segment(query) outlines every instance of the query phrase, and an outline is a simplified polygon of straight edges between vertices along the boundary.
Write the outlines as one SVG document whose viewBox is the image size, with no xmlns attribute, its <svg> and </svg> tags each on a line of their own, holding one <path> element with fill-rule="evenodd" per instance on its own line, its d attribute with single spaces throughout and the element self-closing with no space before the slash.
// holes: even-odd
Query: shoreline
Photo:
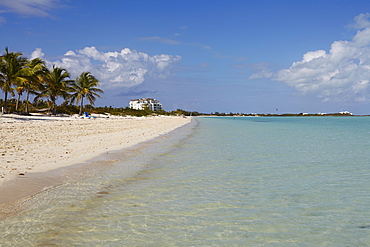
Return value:
<svg viewBox="0 0 370 247">
<path fill-rule="evenodd" d="M 22 211 L 22 204 L 29 199 L 50 188 L 66 182 L 70 179 L 75 179 L 95 174 L 100 171 L 114 165 L 116 155 L 125 150 L 139 148 L 146 143 L 186 125 L 191 122 L 191 118 L 169 117 L 127 118 L 93 119 L 80 119 L 60 117 L 56 119 L 47 117 L 43 118 L 32 119 L 22 116 L 18 120 L 16 116 L 4 118 L 0 116 L 0 135 L 6 142 L 0 149 L 1 153 L 0 160 L 0 219 L 7 217 Z M 50 138 L 50 127 L 55 131 L 55 138 Z M 38 142 L 32 141 L 34 137 Z"/>
</svg>

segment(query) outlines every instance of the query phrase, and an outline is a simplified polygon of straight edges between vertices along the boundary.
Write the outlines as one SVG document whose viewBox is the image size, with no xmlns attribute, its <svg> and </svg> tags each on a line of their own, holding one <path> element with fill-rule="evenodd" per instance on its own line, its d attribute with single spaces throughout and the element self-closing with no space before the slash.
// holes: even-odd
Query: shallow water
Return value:
<svg viewBox="0 0 370 247">
<path fill-rule="evenodd" d="M 239 118 L 199 118 L 197 125 L 160 138 L 152 143 L 127 153 L 113 165 L 93 176 L 58 186 L 29 201 L 30 210 L 0 222 L 0 232 L 1 246 L 370 246 L 370 178 L 369 150 L 370 146 L 370 117 L 271 117 Z"/>
</svg>

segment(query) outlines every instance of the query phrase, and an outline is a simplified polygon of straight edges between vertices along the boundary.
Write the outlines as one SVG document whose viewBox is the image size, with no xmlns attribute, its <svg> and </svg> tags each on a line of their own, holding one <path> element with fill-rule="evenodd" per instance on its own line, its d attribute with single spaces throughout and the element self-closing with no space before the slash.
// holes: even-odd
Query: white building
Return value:
<svg viewBox="0 0 370 247">
<path fill-rule="evenodd" d="M 147 107 L 148 109 L 153 111 L 157 111 L 162 109 L 162 104 L 157 100 L 150 98 L 141 98 L 143 99 L 138 99 L 130 100 L 130 108 L 139 110 L 143 110 Z"/>
<path fill-rule="evenodd" d="M 351 112 L 347 111 L 341 111 L 340 114 L 345 115 L 353 115 Z"/>
</svg>

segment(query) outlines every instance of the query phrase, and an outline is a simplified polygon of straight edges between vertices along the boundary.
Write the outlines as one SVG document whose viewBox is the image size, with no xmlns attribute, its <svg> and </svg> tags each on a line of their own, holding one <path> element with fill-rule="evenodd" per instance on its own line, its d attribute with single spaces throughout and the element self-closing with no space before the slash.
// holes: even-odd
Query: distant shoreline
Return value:
<svg viewBox="0 0 370 247">
<path fill-rule="evenodd" d="M 232 115 L 217 115 L 207 114 L 196 116 L 199 117 L 366 117 L 370 116 L 370 115 L 362 115 L 344 114 L 334 113 L 330 113 L 328 114 L 252 114 Z"/>
</svg>

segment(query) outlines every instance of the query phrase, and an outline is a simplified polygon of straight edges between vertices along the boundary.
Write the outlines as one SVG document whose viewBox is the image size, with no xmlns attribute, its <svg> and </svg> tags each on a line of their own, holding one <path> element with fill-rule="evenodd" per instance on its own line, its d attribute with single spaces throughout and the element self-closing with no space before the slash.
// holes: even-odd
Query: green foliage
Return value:
<svg viewBox="0 0 370 247">
<path fill-rule="evenodd" d="M 70 79 L 70 74 L 66 69 L 54 66 L 50 71 L 46 66 L 42 59 L 38 58 L 30 60 L 22 56 L 22 53 L 16 52 L 9 52 L 8 48 L 5 48 L 5 52 L 0 57 L 0 88 L 4 93 L 4 99 L 0 99 L 0 107 L 4 107 L 6 112 L 15 112 L 28 114 L 29 112 L 51 114 L 81 114 L 84 110 L 90 113 L 101 114 L 108 114 L 122 116 L 134 116 L 138 117 L 158 115 L 177 115 L 198 116 L 199 112 L 191 112 L 179 109 L 172 112 L 167 112 L 163 110 L 157 111 L 151 111 L 147 106 L 142 110 L 132 109 L 128 107 L 124 108 L 115 108 L 111 106 L 97 107 L 93 106 L 96 99 L 103 92 L 99 87 L 98 80 L 89 72 L 83 72 L 75 81 Z M 29 102 L 29 95 L 35 95 L 33 103 Z M 57 105 L 57 100 L 61 98 L 65 100 L 61 105 Z M 15 97 L 17 93 L 17 99 L 14 98 L 8 99 L 8 95 Z M 90 103 L 84 106 L 84 98 Z M 21 97 L 26 97 L 22 102 Z M 71 104 L 76 102 L 76 106 Z"/>
<path fill-rule="evenodd" d="M 48 98 L 49 102 L 51 103 L 50 107 L 53 114 L 56 115 L 56 100 L 60 97 L 67 99 L 69 95 L 68 93 L 70 90 L 70 85 L 73 81 L 68 79 L 70 76 L 67 70 L 59 67 L 53 66 L 52 70 L 46 72 L 42 79 L 44 83 L 43 90 L 38 94 L 37 94 L 36 98 Z"/>
<path fill-rule="evenodd" d="M 28 60 L 24 57 L 22 57 L 22 53 L 9 52 L 8 48 L 6 46 L 5 51 L 0 57 L 0 88 L 4 93 L 4 108 L 5 112 L 8 112 L 7 104 L 8 98 L 8 94 L 14 95 L 14 91 L 17 87 L 21 85 L 25 79 L 23 75 L 23 71 Z M 19 94 L 21 94 L 21 89 L 15 91 Z"/>
<path fill-rule="evenodd" d="M 128 107 L 124 108 L 114 108 L 110 106 L 110 107 L 104 106 L 106 107 L 96 107 L 92 109 L 91 108 L 91 113 L 102 114 L 108 114 L 122 116 L 130 116 L 141 117 L 161 114 L 158 112 L 154 112 L 148 109 L 140 110 L 132 109 Z"/>
<path fill-rule="evenodd" d="M 171 112 L 170 114 L 173 115 L 177 115 L 181 116 L 179 115 L 190 116 L 199 116 L 200 114 L 199 112 L 193 111 L 192 112 L 183 110 L 182 109 L 178 109 L 176 110 Z"/>
<path fill-rule="evenodd" d="M 43 91 L 44 87 L 43 82 L 42 84 L 43 78 L 46 74 L 47 74 L 48 70 L 46 67 L 45 63 L 42 59 L 38 58 L 34 58 L 26 64 L 26 66 L 24 76 L 26 80 L 24 83 L 24 90 L 26 93 L 26 98 L 24 102 L 25 104 L 25 112 L 28 113 L 30 104 L 29 103 L 29 95 L 33 94 L 37 94 L 39 92 Z"/>
<path fill-rule="evenodd" d="M 79 112 L 79 108 L 77 106 L 69 104 L 66 102 L 65 102 L 59 106 L 56 106 L 56 110 L 57 114 L 67 114 L 71 115 L 78 114 Z"/>
<path fill-rule="evenodd" d="M 104 93 L 99 87 L 98 80 L 89 72 L 84 72 L 74 81 L 69 79 L 70 75 L 66 69 L 53 66 L 51 70 L 47 69 L 43 60 L 37 58 L 30 61 L 26 58 L 22 57 L 22 53 L 9 52 L 7 47 L 4 52 L 0 57 L 0 88 L 4 93 L 4 100 L 1 101 L 1 106 L 5 108 L 5 112 L 29 112 L 30 108 L 37 108 L 31 110 L 36 112 L 38 107 L 48 108 L 54 114 L 61 112 L 66 113 L 74 113 L 75 109 L 67 104 L 63 104 L 57 107 L 56 101 L 61 97 L 66 100 L 68 99 L 72 102 L 81 103 L 80 110 L 82 113 L 83 99 L 86 98 L 92 106 L 96 97 L 100 97 L 99 93 Z M 30 104 L 28 99 L 30 94 L 36 95 L 34 104 Z M 8 99 L 8 95 L 15 96 L 15 91 L 18 95 L 15 103 Z M 42 98 L 48 98 L 47 105 L 39 100 Z M 26 99 L 21 102 L 21 97 L 26 91 Z"/>
<path fill-rule="evenodd" d="M 96 97 L 102 97 L 98 94 L 103 92 L 102 90 L 98 88 L 99 84 L 97 79 L 89 72 L 83 72 L 80 76 L 76 78 L 76 81 L 72 82 L 70 86 L 70 93 L 71 93 L 68 97 L 71 103 L 77 102 L 76 103 L 76 105 L 78 105 L 80 101 L 80 106 L 79 115 L 82 115 L 84 98 L 88 100 L 91 105 L 93 105 L 96 99 Z"/>
</svg>

